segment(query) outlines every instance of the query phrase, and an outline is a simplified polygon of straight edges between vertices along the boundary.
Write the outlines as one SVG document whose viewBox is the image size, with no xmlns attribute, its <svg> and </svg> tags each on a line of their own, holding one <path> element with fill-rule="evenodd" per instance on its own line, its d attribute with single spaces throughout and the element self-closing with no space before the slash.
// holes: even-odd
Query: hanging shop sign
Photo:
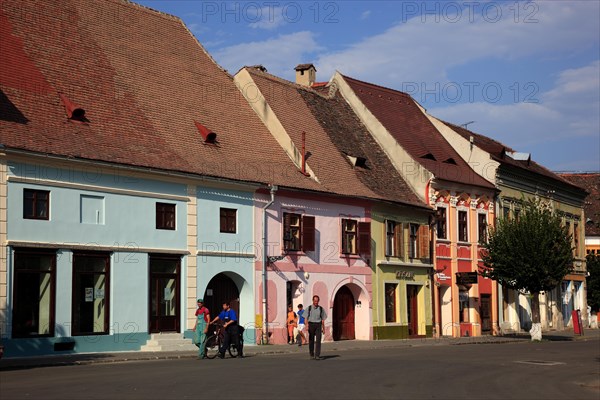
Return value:
<svg viewBox="0 0 600 400">
<path fill-rule="evenodd" d="M 469 284 L 476 284 L 478 280 L 478 276 L 477 272 L 463 272 L 461 273 L 456 273 L 456 280 L 457 284 L 464 284 L 462 285 Z"/>
</svg>

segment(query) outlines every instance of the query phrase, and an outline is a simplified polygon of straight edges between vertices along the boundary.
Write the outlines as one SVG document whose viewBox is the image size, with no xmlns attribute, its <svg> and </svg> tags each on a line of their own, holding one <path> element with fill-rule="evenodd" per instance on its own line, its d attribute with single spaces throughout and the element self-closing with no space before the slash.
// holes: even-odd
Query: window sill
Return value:
<svg viewBox="0 0 600 400">
<path fill-rule="evenodd" d="M 355 259 L 361 259 L 361 256 L 358 254 L 345 253 L 341 253 L 340 256 L 340 258 Z"/>
<path fill-rule="evenodd" d="M 457 245 L 461 246 L 470 247 L 472 246 L 472 243 L 469 242 L 459 241 L 458 240 Z"/>
<path fill-rule="evenodd" d="M 444 238 L 436 238 L 436 242 L 442 244 L 451 244 L 451 240 Z"/>
</svg>

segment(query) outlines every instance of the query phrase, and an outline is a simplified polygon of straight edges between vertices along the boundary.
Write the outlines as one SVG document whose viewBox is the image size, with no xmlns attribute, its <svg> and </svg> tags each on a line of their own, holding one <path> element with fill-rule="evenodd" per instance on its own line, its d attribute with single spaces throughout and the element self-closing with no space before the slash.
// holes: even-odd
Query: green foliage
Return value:
<svg viewBox="0 0 600 400">
<path fill-rule="evenodd" d="M 573 257 L 571 243 L 571 237 L 566 228 L 562 226 L 560 218 L 541 202 L 534 200 L 524 202 L 522 212 L 519 219 L 506 219 L 500 220 L 495 228 L 490 232 L 488 244 L 484 244 L 483 260 L 485 267 L 481 274 L 497 281 L 503 286 L 523 292 L 537 293 L 555 288 L 572 269 Z"/>
<path fill-rule="evenodd" d="M 588 304 L 592 309 L 594 311 L 600 311 L 600 254 L 588 254 L 586 259 L 587 261 L 587 269 L 589 276 L 587 279 L 587 298 Z"/>
</svg>

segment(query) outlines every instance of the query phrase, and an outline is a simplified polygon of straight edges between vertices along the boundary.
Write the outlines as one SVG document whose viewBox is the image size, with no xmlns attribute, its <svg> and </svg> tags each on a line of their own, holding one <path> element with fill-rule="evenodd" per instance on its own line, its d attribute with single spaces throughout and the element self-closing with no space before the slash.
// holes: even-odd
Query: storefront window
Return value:
<svg viewBox="0 0 600 400">
<path fill-rule="evenodd" d="M 73 332 L 74 335 L 92 334 L 103 334 L 108 333 L 108 302 L 109 254 L 74 254 L 73 259 L 73 306 L 72 310 Z"/>
<path fill-rule="evenodd" d="M 459 320 L 461 323 L 466 322 L 470 322 L 469 317 L 469 297 L 468 290 L 466 289 L 459 289 Z"/>
<path fill-rule="evenodd" d="M 41 336 L 54 336 L 54 304 L 55 300 L 54 285 L 54 275 L 56 260 L 56 253 L 51 251 L 15 250 L 14 281 L 14 289 L 13 324 L 12 337 L 21 338 Z"/>
<path fill-rule="evenodd" d="M 386 322 L 392 322 L 392 323 L 397 321 L 396 316 L 396 297 L 398 284 L 394 283 L 385 283 L 385 290 Z"/>
</svg>

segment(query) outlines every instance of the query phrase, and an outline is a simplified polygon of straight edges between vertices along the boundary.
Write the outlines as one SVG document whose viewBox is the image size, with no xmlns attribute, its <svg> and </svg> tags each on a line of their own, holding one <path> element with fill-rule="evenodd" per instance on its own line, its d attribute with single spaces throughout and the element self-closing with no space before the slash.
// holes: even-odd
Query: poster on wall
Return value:
<svg viewBox="0 0 600 400">
<path fill-rule="evenodd" d="M 93 302 L 94 298 L 94 288 L 85 288 L 85 301 L 88 302 Z"/>
<path fill-rule="evenodd" d="M 95 299 L 104 299 L 104 294 L 105 296 L 104 289 L 105 288 L 96 288 L 95 291 Z"/>
</svg>

